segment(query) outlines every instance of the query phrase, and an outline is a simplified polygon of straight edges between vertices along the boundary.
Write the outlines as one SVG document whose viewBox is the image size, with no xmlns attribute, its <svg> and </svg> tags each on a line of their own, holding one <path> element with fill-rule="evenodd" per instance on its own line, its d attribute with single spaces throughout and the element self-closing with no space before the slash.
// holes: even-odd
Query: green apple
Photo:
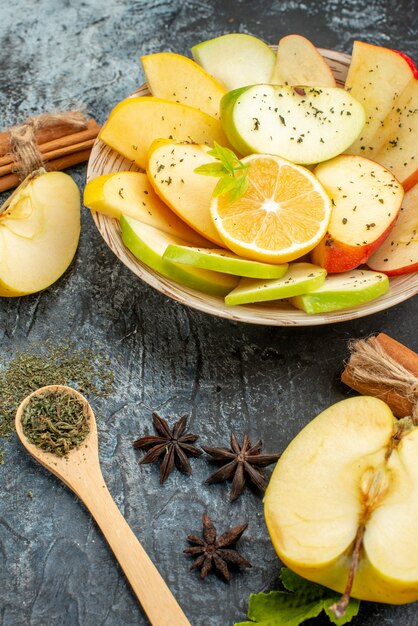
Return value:
<svg viewBox="0 0 418 626">
<path fill-rule="evenodd" d="M 338 88 L 300 87 L 269 85 L 254 85 L 229 92 L 221 100 L 221 121 L 229 141 L 240 154 L 245 155 L 256 153 L 274 154 L 299 164 L 312 164 L 327 160 L 343 152 L 352 144 L 363 128 L 365 121 L 365 113 L 362 105 L 343 89 Z"/>
<path fill-rule="evenodd" d="M 229 91 L 236 88 L 259 83 L 268 83 L 274 67 L 276 58 L 271 48 L 261 40 L 251 35 L 239 33 L 232 33 L 208 40 L 194 46 L 191 50 L 194 59 L 210 74 Z"/>
<path fill-rule="evenodd" d="M 168 245 L 172 244 L 181 245 L 187 245 L 188 243 L 174 236 L 122 214 L 121 218 L 122 240 L 135 257 L 152 269 L 166 277 L 188 287 L 216 296 L 223 296 L 231 290 L 237 283 L 237 278 L 229 275 L 175 263 L 163 258 L 164 253 Z"/>
<path fill-rule="evenodd" d="M 266 492 L 264 503 L 267 526 L 277 554 L 286 565 L 303 577 L 340 592 L 346 589 L 350 569 L 354 576 L 351 596 L 371 601 L 400 604 L 418 600 L 418 528 L 416 521 L 418 514 L 418 429 L 410 417 L 397 422 L 388 406 L 381 399 L 364 396 L 350 398 L 333 405 L 313 419 L 293 440 L 279 459 Z M 356 569 L 353 554 L 355 548 L 360 560 Z"/>
<path fill-rule="evenodd" d="M 290 263 L 287 271 L 281 278 L 272 280 L 263 280 L 247 278 L 242 278 L 237 287 L 226 296 L 225 301 L 226 305 L 235 305 L 266 301 L 287 298 L 318 288 L 324 282 L 326 275 L 326 270 L 312 264 L 300 262 L 298 263 Z"/>
<path fill-rule="evenodd" d="M 295 307 L 303 310 L 309 314 L 321 313 L 358 306 L 382 295 L 388 291 L 389 287 L 389 281 L 386 275 L 382 273 L 365 270 L 356 269 L 351 271 L 339 274 L 332 275 L 328 275 L 322 285 L 317 289 L 308 293 L 291 298 L 290 302 Z"/>
<path fill-rule="evenodd" d="M 164 253 L 163 258 L 179 263 L 192 266 L 240 276 L 269 279 L 282 277 L 286 272 L 288 268 L 288 263 L 276 265 L 245 259 L 231 252 L 224 249 L 217 249 L 199 248 L 187 246 L 173 245 L 169 245 Z"/>
</svg>

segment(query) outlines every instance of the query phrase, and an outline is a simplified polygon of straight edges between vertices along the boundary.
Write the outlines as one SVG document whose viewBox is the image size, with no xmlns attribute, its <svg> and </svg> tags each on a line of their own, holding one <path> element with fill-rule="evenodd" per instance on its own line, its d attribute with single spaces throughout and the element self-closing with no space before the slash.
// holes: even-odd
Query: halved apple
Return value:
<svg viewBox="0 0 418 626">
<path fill-rule="evenodd" d="M 183 285 L 211 295 L 223 296 L 231 290 L 237 283 L 237 277 L 225 274 L 179 264 L 163 259 L 164 252 L 169 244 L 185 245 L 189 243 L 158 229 L 133 219 L 133 218 L 122 215 L 121 219 L 122 239 L 124 243 L 134 256 L 151 268 L 163 275 Z"/>
<path fill-rule="evenodd" d="M 330 196 L 333 206 L 326 236 L 311 253 L 312 262 L 325 268 L 332 273 L 350 270 L 366 262 L 369 257 L 387 237 L 399 213 L 404 193 L 402 187 L 390 172 L 380 165 L 366 158 L 350 155 L 342 155 L 325 163 L 318 165 L 314 172 Z"/>
<path fill-rule="evenodd" d="M 200 110 L 214 117 L 219 119 L 219 106 L 220 100 L 225 93 L 225 89 L 209 74 L 199 65 L 192 60 L 181 55 L 168 52 L 163 52 L 140 57 L 148 85 L 153 96 L 178 103 L 182 103 Z"/>
<path fill-rule="evenodd" d="M 229 91 L 241 87 L 258 83 L 268 83 L 275 64 L 275 54 L 269 46 L 259 39 L 251 35 L 240 33 L 231 33 L 209 40 L 205 41 L 192 47 L 191 51 L 194 58 L 200 65 Z"/>
<path fill-rule="evenodd" d="M 288 268 L 288 263 L 276 265 L 249 260 L 241 257 L 228 250 L 220 249 L 199 248 L 187 246 L 169 245 L 164 253 L 163 258 L 179 263 L 230 274 L 241 276 L 257 278 L 279 278 L 285 274 Z"/>
<path fill-rule="evenodd" d="M 210 245 L 207 240 L 199 236 L 197 232 L 187 226 L 171 209 L 166 206 L 155 192 L 148 179 L 146 174 L 137 172 L 117 172 L 96 177 L 87 183 L 84 192 L 84 204 L 92 210 L 117 219 L 124 215 L 131 217 L 143 223 L 196 245 L 205 246 Z"/>
<path fill-rule="evenodd" d="M 215 158 L 208 154 L 209 148 L 203 145 L 189 144 L 157 140 L 151 145 L 147 168 L 147 175 L 155 191 L 164 202 L 183 220 L 192 228 L 203 236 L 219 246 L 225 247 L 213 223 L 210 213 L 210 208 L 213 191 L 217 183 L 218 179 L 196 173 L 195 169 L 204 164 L 215 162 Z"/>
<path fill-rule="evenodd" d="M 324 281 L 327 273 L 324 269 L 309 263 L 299 262 L 289 264 L 287 272 L 280 278 L 272 280 L 264 280 L 248 278 L 242 278 L 237 287 L 226 296 L 225 301 L 227 305 L 235 305 L 258 302 L 268 301 L 287 298 L 319 288 Z"/>
<path fill-rule="evenodd" d="M 316 289 L 312 290 L 308 293 L 298 295 L 290 299 L 291 304 L 297 308 L 303 310 L 309 314 L 314 314 L 323 313 L 358 306 L 377 298 L 387 292 L 389 288 L 389 280 L 385 274 L 366 270 L 355 269 L 349 272 L 345 272 L 337 275 L 328 275 L 322 285 Z"/>
<path fill-rule="evenodd" d="M 268 83 L 276 85 L 302 85 L 316 87 L 336 87 L 336 82 L 329 66 L 313 44 L 307 39 L 300 35 L 292 34 L 284 37 L 279 41 L 277 53 L 276 64 L 271 77 Z"/>
<path fill-rule="evenodd" d="M 389 236 L 368 260 L 367 264 L 371 269 L 382 272 L 390 276 L 394 276 L 418 271 L 418 184 L 414 187 L 406 192 L 402 203 L 402 207 L 397 220 Z"/>
<path fill-rule="evenodd" d="M 256 85 L 228 92 L 221 100 L 221 121 L 230 142 L 241 155 L 256 153 L 274 154 L 299 164 L 308 164 L 317 163 L 331 158 L 343 152 L 356 138 L 362 130 L 365 120 L 364 108 L 343 89 L 335 88 L 295 87 L 271 85 Z"/>
<path fill-rule="evenodd" d="M 396 106 L 396 102 L 410 81 L 414 80 L 414 73 L 409 63 L 400 54 L 393 50 L 359 41 L 355 41 L 353 47 L 352 58 L 345 84 L 346 90 L 364 106 L 366 113 L 366 122 L 363 130 L 359 137 L 346 152 L 353 154 L 367 156 L 374 158 L 376 152 L 381 146 L 378 142 L 379 131 L 386 118 Z"/>
<path fill-rule="evenodd" d="M 346 399 L 333 405 L 313 419 L 293 440 L 278 461 L 265 496 L 265 517 L 272 542 L 281 560 L 299 575 L 340 592 L 346 588 L 355 540 L 362 543 L 351 595 L 358 599 L 397 604 L 415 601 L 418 597 L 418 528 L 415 522 L 418 515 L 418 429 L 409 417 L 403 422 L 397 422 L 388 406 L 377 398 L 364 396 Z"/>
<path fill-rule="evenodd" d="M 151 143 L 157 138 L 175 139 L 188 142 L 206 144 L 212 146 L 216 140 L 220 145 L 226 145 L 227 141 L 219 121 L 199 110 L 185 105 L 152 97 L 129 98 L 119 103 L 113 110 L 99 134 L 101 140 L 129 160 L 134 162 L 141 168 L 146 169 L 148 152 Z"/>
<path fill-rule="evenodd" d="M 62 275 L 71 263 L 77 248 L 80 232 L 80 194 L 77 186 L 70 176 L 61 172 L 49 172 L 37 176 L 16 190 L 10 200 L 10 204 L 0 215 L 0 296 L 15 297 L 37 292 L 50 286 Z"/>
</svg>

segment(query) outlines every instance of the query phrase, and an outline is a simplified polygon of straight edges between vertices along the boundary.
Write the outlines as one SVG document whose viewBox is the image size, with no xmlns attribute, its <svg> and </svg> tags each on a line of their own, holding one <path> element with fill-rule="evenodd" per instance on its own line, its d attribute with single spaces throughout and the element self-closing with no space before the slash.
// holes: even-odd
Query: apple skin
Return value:
<svg viewBox="0 0 418 626">
<path fill-rule="evenodd" d="M 394 52 L 398 54 L 407 62 L 411 69 L 413 73 L 415 79 L 418 79 L 418 68 L 412 58 L 410 57 L 406 54 L 402 52 L 397 50 L 393 50 Z"/>
<path fill-rule="evenodd" d="M 372 505 L 372 512 L 366 523 L 363 547 L 351 594 L 355 598 L 371 601 L 395 604 L 402 604 L 418 600 L 417 543 L 414 534 L 414 522 L 418 506 L 415 501 L 418 473 L 414 459 L 418 450 L 418 429 L 415 427 L 405 435 L 401 444 L 388 461 L 385 456 L 397 421 L 387 405 L 379 399 L 367 396 L 348 398 L 333 405 L 314 418 L 291 442 L 277 463 L 264 498 L 264 510 L 267 527 L 276 552 L 284 564 L 303 577 L 342 593 L 346 586 L 352 548 L 363 506 L 364 480 L 367 472 L 381 469 L 388 489 L 382 490 Z M 413 530 L 407 544 L 403 543 L 403 534 L 408 527 Z"/>
</svg>

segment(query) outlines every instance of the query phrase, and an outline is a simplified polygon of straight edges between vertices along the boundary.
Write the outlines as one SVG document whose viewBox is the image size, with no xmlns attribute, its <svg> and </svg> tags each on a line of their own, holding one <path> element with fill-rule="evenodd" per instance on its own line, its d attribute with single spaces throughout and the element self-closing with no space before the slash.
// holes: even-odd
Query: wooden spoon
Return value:
<svg viewBox="0 0 418 626">
<path fill-rule="evenodd" d="M 24 399 L 18 408 L 15 421 L 17 433 L 23 445 L 33 457 L 65 483 L 84 503 L 102 531 L 119 563 L 126 575 L 148 618 L 153 626 L 191 626 L 188 620 L 155 566 L 135 536 L 117 507 L 110 494 L 104 481 L 99 464 L 97 429 L 94 414 L 87 400 L 78 392 L 65 386 L 51 385 L 39 389 Z M 46 391 L 60 391 L 72 394 L 87 405 L 90 422 L 89 434 L 80 446 L 70 451 L 66 457 L 60 457 L 42 450 L 29 442 L 23 431 L 21 421 L 23 411 L 30 398 Z"/>
</svg>

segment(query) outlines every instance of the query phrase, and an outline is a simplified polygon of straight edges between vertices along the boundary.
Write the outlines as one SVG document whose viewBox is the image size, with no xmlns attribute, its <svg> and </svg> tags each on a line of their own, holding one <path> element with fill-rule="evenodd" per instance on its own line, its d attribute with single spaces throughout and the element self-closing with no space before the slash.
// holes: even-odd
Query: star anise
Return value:
<svg viewBox="0 0 418 626">
<path fill-rule="evenodd" d="M 156 462 L 162 459 L 160 466 L 160 483 L 163 484 L 171 473 L 174 467 L 186 474 L 191 474 L 192 470 L 188 456 L 197 457 L 203 453 L 197 447 L 193 445 L 199 437 L 190 433 L 185 433 L 187 422 L 187 415 L 183 415 L 174 425 L 171 430 L 166 420 L 161 417 L 157 412 L 152 413 L 154 430 L 155 429 L 159 436 L 145 436 L 135 441 L 132 445 L 136 448 L 149 450 L 145 456 L 140 460 L 140 464 L 148 464 Z"/>
<path fill-rule="evenodd" d="M 202 517 L 203 530 L 202 537 L 195 535 L 188 535 L 187 540 L 195 546 L 184 549 L 184 553 L 193 555 L 197 557 L 190 569 L 200 569 L 200 576 L 203 580 L 213 568 L 222 574 L 226 581 L 231 580 L 231 573 L 228 566 L 248 568 L 251 566 L 250 562 L 246 559 L 236 550 L 235 545 L 247 527 L 247 523 L 234 527 L 217 538 L 216 528 L 206 512 Z"/>
<path fill-rule="evenodd" d="M 220 461 L 226 463 L 205 481 L 205 484 L 212 484 L 217 482 L 221 482 L 233 477 L 230 499 L 232 501 L 236 499 L 240 496 L 244 489 L 247 479 L 261 491 L 264 492 L 267 486 L 267 481 L 263 473 L 261 468 L 276 462 L 280 455 L 278 454 L 261 454 L 262 446 L 261 440 L 257 441 L 253 446 L 246 432 L 241 446 L 238 442 L 236 436 L 233 432 L 230 439 L 230 448 L 218 448 L 202 446 L 202 449 L 216 461 Z"/>
</svg>

